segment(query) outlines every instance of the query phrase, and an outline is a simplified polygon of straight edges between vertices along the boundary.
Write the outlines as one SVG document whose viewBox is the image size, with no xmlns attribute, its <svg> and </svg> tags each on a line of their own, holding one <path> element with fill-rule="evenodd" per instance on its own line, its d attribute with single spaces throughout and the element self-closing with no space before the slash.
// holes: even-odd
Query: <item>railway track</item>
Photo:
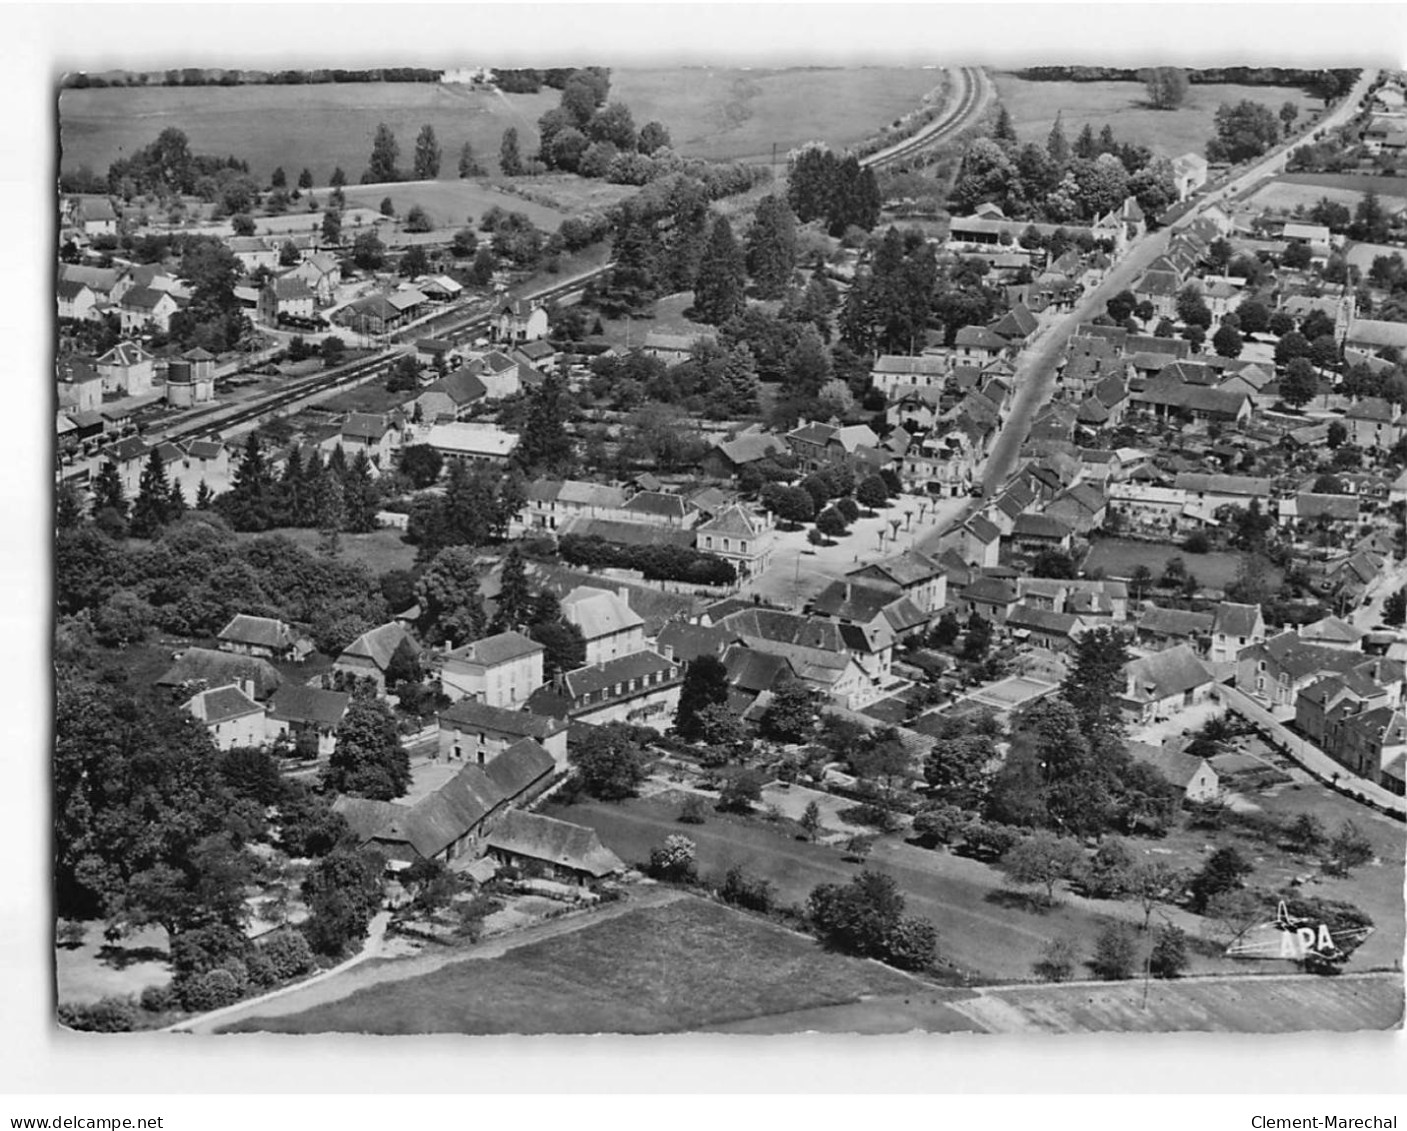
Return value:
<svg viewBox="0 0 1407 1131">
<path fill-rule="evenodd" d="M 956 70 L 957 77 L 962 86 L 962 92 L 956 104 L 937 119 L 926 125 L 914 136 L 889 148 L 861 159 L 860 165 L 878 169 L 907 159 L 966 127 L 969 117 L 981 103 L 985 95 L 987 79 L 980 67 L 963 67 Z"/>
<path fill-rule="evenodd" d="M 477 306 L 471 313 L 453 312 L 415 327 L 392 336 L 393 350 L 356 363 L 350 367 L 309 378 L 218 419 L 191 422 L 164 433 L 163 439 L 174 440 L 220 437 L 239 427 L 313 398 L 334 394 L 342 389 L 374 379 L 389 369 L 400 354 L 393 346 L 426 337 L 445 337 L 457 343 L 479 335 L 491 326 L 494 304 Z M 611 263 L 522 297 L 547 302 L 570 295 L 609 270 Z"/>
</svg>

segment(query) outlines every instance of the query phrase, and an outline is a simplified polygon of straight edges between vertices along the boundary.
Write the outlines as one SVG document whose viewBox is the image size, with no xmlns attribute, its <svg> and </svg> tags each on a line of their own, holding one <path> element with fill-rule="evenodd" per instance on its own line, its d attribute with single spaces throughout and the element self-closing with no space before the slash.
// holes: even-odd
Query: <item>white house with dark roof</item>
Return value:
<svg viewBox="0 0 1407 1131">
<path fill-rule="evenodd" d="M 1134 761 L 1151 766 L 1164 779 L 1181 790 L 1184 798 L 1195 803 L 1204 803 L 1214 800 L 1220 791 L 1219 776 L 1207 760 L 1166 745 L 1161 746 L 1138 742 L 1128 742 L 1127 749 Z"/>
<path fill-rule="evenodd" d="M 353 413 L 348 415 L 340 430 L 320 445 L 327 452 L 338 446 L 342 446 L 345 458 L 350 459 L 362 451 L 381 468 L 389 469 L 391 458 L 400 447 L 401 431 L 398 417 L 384 414 Z"/>
<path fill-rule="evenodd" d="M 156 367 L 154 356 L 138 343 L 131 341 L 121 341 L 97 359 L 95 364 L 103 380 L 103 392 L 135 397 L 152 392 Z"/>
<path fill-rule="evenodd" d="M 515 343 L 527 342 L 546 338 L 550 330 L 548 314 L 543 304 L 518 298 L 504 303 L 497 312 L 495 324 L 495 337 L 500 341 Z"/>
<path fill-rule="evenodd" d="M 423 441 L 440 453 L 444 459 L 474 463 L 505 464 L 519 443 L 519 434 L 505 430 L 491 423 L 455 421 L 433 425 L 426 434 Z"/>
<path fill-rule="evenodd" d="M 253 699 L 235 683 L 199 692 L 184 704 L 183 708 L 205 725 L 218 750 L 225 751 L 238 747 L 261 747 L 266 739 L 264 706 Z"/>
<path fill-rule="evenodd" d="M 1407 422 L 1403 418 L 1401 405 L 1382 398 L 1374 397 L 1355 401 L 1344 414 L 1344 423 L 1349 433 L 1349 442 L 1361 448 L 1383 452 L 1391 450 L 1401 439 L 1407 427 Z"/>
<path fill-rule="evenodd" d="M 57 306 L 57 314 L 60 319 L 69 319 L 79 321 L 88 321 L 97 319 L 96 308 L 99 300 L 97 295 L 82 281 L 59 279 L 56 284 Z"/>
<path fill-rule="evenodd" d="M 163 333 L 168 331 L 171 317 L 180 310 L 180 304 L 169 292 L 149 287 L 134 287 L 124 293 L 118 304 L 119 322 L 124 333 L 142 333 L 150 324 Z"/>
<path fill-rule="evenodd" d="M 445 655 L 440 675 L 442 690 L 453 701 L 469 698 L 495 707 L 512 708 L 522 705 L 544 682 L 543 666 L 544 647 L 517 631 L 508 631 L 493 635 L 452 650 Z"/>
<path fill-rule="evenodd" d="M 937 561 L 918 550 L 907 550 L 898 554 L 850 571 L 846 577 L 862 583 L 888 588 L 894 593 L 908 598 L 920 610 L 931 617 L 943 609 L 947 600 L 947 572 Z"/>
<path fill-rule="evenodd" d="M 268 325 L 277 325 L 281 319 L 290 318 L 301 320 L 312 320 L 316 314 L 316 294 L 312 286 L 300 275 L 286 274 L 268 280 L 260 291 L 257 310 L 260 320 Z"/>
<path fill-rule="evenodd" d="M 630 521 L 679 527 L 686 529 L 692 528 L 701 516 L 698 510 L 689 504 L 688 500 L 679 495 L 663 491 L 641 490 L 626 500 L 621 509 Z"/>
<path fill-rule="evenodd" d="M 871 367 L 871 380 L 873 387 L 892 399 L 895 392 L 900 386 L 942 389 L 952 366 L 951 357 L 941 355 L 905 356 L 901 355 L 880 355 Z"/>
<path fill-rule="evenodd" d="M 738 504 L 732 504 L 713 517 L 698 525 L 694 530 L 696 549 L 714 554 L 733 564 L 740 578 L 754 577 L 765 571 L 770 562 L 776 539 L 775 527 L 770 515 L 765 516 L 750 512 Z"/>
<path fill-rule="evenodd" d="M 619 591 L 584 585 L 573 589 L 560 600 L 564 617 L 581 631 L 586 644 L 586 662 L 588 666 L 596 665 L 646 649 L 645 621 L 630 607 L 628 590 L 623 588 Z"/>
<path fill-rule="evenodd" d="M 1266 637 L 1266 628 L 1260 605 L 1255 605 L 1221 602 L 1215 608 L 1208 657 L 1214 663 L 1235 662 L 1243 648 L 1263 642 Z"/>
</svg>

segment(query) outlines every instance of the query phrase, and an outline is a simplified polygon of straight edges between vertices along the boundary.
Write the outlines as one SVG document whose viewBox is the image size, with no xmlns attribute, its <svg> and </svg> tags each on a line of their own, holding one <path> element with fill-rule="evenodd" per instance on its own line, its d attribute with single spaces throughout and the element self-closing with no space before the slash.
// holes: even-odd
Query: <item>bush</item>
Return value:
<svg viewBox="0 0 1407 1131">
<path fill-rule="evenodd" d="M 58 946 L 67 949 L 74 949 L 83 945 L 86 935 L 86 928 L 82 921 L 64 919 L 59 922 L 56 931 L 56 942 Z"/>
<path fill-rule="evenodd" d="M 312 949 L 304 935 L 297 930 L 289 930 L 273 936 L 258 947 L 256 951 L 270 962 L 277 981 L 288 980 L 312 970 L 316 965 Z"/>
<path fill-rule="evenodd" d="M 249 985 L 256 988 L 265 989 L 278 983 L 279 978 L 272 961 L 264 950 L 252 948 L 244 960 Z"/>
<path fill-rule="evenodd" d="M 1055 982 L 1062 982 L 1071 980 L 1074 974 L 1078 955 L 1077 945 L 1074 940 L 1066 938 L 1049 940 L 1042 951 L 1041 957 L 1033 965 L 1033 972 L 1044 981 Z"/>
<path fill-rule="evenodd" d="M 90 1004 L 66 1003 L 59 1005 L 57 1012 L 59 1022 L 69 1028 L 82 1031 L 101 1032 L 132 1032 L 137 1026 L 139 1016 L 138 1009 L 132 998 L 106 997 Z"/>
<path fill-rule="evenodd" d="M 139 1003 L 142 1010 L 153 1013 L 165 1013 L 178 1009 L 180 1005 L 179 996 L 171 984 L 161 986 L 151 985 L 144 988 L 139 998 Z"/>
<path fill-rule="evenodd" d="M 1178 977 L 1188 965 L 1187 942 L 1186 932 L 1175 926 L 1168 924 L 1159 929 L 1150 957 L 1150 971 L 1155 977 L 1169 979 Z"/>
<path fill-rule="evenodd" d="M 684 800 L 677 819 L 682 823 L 691 824 L 705 824 L 709 806 L 703 797 L 696 795 L 691 795 Z"/>
<path fill-rule="evenodd" d="M 1096 942 L 1094 956 L 1089 963 L 1090 969 L 1102 980 L 1126 980 L 1132 977 L 1136 960 L 1136 943 L 1132 930 L 1124 923 L 1111 923 L 1102 930 Z"/>
<path fill-rule="evenodd" d="M 683 836 L 672 835 L 666 838 L 662 846 L 652 849 L 646 871 L 651 877 L 669 882 L 692 883 L 697 877 L 695 858 L 696 847 L 693 841 Z"/>
<path fill-rule="evenodd" d="M 178 990 L 184 1007 L 191 1012 L 202 1013 L 212 1011 L 236 1003 L 242 995 L 234 975 L 227 969 L 217 968 L 182 980 Z"/>
<path fill-rule="evenodd" d="M 1208 553 L 1211 547 L 1208 535 L 1203 531 L 1198 530 L 1191 533 L 1182 543 L 1182 549 L 1189 553 L 1202 554 Z"/>
<path fill-rule="evenodd" d="M 770 910 L 774 902 L 774 894 L 770 883 L 763 879 L 749 876 L 740 865 L 735 864 L 726 871 L 724 881 L 719 890 L 719 894 L 723 901 L 734 906 L 765 913 Z"/>
<path fill-rule="evenodd" d="M 604 568 L 639 569 L 648 580 L 670 580 L 707 585 L 732 585 L 736 580 L 736 570 L 730 563 L 715 555 L 684 547 L 659 544 L 629 546 L 608 542 L 598 536 L 566 534 L 559 540 L 558 551 L 563 562 L 597 569 Z"/>
<path fill-rule="evenodd" d="M 882 805 L 871 803 L 848 807 L 839 811 L 838 815 L 848 823 L 862 825 L 872 828 L 884 833 L 890 832 L 897 828 L 899 822 L 895 814 L 888 808 Z"/>
</svg>

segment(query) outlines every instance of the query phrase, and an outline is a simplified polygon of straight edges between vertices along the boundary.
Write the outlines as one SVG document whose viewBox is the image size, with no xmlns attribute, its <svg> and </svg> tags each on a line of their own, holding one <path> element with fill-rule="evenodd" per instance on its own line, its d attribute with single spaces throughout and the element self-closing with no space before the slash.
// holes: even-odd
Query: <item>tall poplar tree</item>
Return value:
<svg viewBox="0 0 1407 1131">
<path fill-rule="evenodd" d="M 759 297 L 766 299 L 777 299 L 784 293 L 796 268 L 797 258 L 796 216 L 783 197 L 769 194 L 759 202 L 753 223 L 748 232 L 746 242 L 746 265 Z"/>
<path fill-rule="evenodd" d="M 374 138 L 368 167 L 363 177 L 363 183 L 380 183 L 395 182 L 402 178 L 396 163 L 399 155 L 399 147 L 389 126 L 383 122 L 378 125 Z"/>
<path fill-rule="evenodd" d="M 716 219 L 701 259 L 694 289 L 694 315 L 697 320 L 714 325 L 718 325 L 741 313 L 745 306 L 744 286 L 746 277 L 743 256 L 735 240 L 730 223 L 725 216 Z"/>
<path fill-rule="evenodd" d="M 441 148 L 437 140 L 433 127 L 429 124 L 425 124 L 420 131 L 416 143 L 414 158 L 414 177 L 418 180 L 432 180 L 438 176 L 441 162 Z"/>
</svg>

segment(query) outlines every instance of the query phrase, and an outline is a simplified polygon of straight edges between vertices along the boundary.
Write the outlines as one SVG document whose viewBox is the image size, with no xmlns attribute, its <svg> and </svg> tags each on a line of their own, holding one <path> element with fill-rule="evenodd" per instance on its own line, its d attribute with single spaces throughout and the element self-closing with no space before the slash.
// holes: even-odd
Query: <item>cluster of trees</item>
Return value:
<svg viewBox="0 0 1407 1131">
<path fill-rule="evenodd" d="M 1093 220 L 1119 207 L 1128 196 L 1134 196 L 1147 215 L 1156 215 L 1178 199 L 1170 160 L 1155 155 L 1146 147 L 1118 142 L 1107 123 L 1097 135 L 1087 122 L 1073 144 L 1068 140 L 1059 114 L 1043 146 L 1033 142 L 1020 145 L 1008 112 L 1002 107 L 992 136 L 973 140 L 964 153 L 949 201 L 954 210 L 968 213 L 987 200 L 997 203 L 1009 218 L 1029 218 L 1055 224 Z"/>
<path fill-rule="evenodd" d="M 1208 142 L 1206 153 L 1209 161 L 1237 163 L 1257 157 L 1271 148 L 1281 139 L 1281 124 L 1275 112 L 1264 104 L 1247 99 L 1234 104 L 1224 103 L 1219 106 L 1214 117 L 1215 136 Z"/>
<path fill-rule="evenodd" d="M 653 120 L 637 131 L 630 109 L 622 102 L 607 102 L 610 86 L 609 72 L 602 68 L 586 68 L 573 72 L 564 83 L 559 106 L 547 111 L 538 121 L 540 144 L 538 159 L 547 169 L 556 169 L 596 178 L 606 177 L 619 183 L 645 183 L 653 166 L 648 158 L 671 145 L 667 128 Z M 642 168 L 646 175 L 641 178 L 634 159 L 642 157 L 646 159 Z"/>
<path fill-rule="evenodd" d="M 1301 68 L 1230 66 L 1186 70 L 1180 72 L 1188 84 L 1221 84 L 1259 86 L 1297 86 L 1307 89 L 1315 96 L 1328 102 L 1349 91 L 1360 73 L 1353 69 L 1319 70 Z M 1028 81 L 1090 82 L 1124 81 L 1150 83 L 1150 71 L 1130 68 L 1084 65 L 1046 65 L 1027 68 L 1017 71 L 1018 77 Z"/>
<path fill-rule="evenodd" d="M 188 68 L 170 69 L 163 72 L 124 72 L 114 76 L 92 75 L 80 72 L 63 76 L 63 87 L 75 89 L 135 86 L 190 86 L 293 85 L 339 83 L 403 82 L 437 83 L 443 74 L 442 70 L 411 67 L 392 67 L 360 70 L 340 69 L 295 69 L 272 71 Z"/>
<path fill-rule="evenodd" d="M 377 125 L 367 166 L 361 177 L 362 184 L 390 183 L 407 179 L 397 163 L 399 156 L 399 147 L 392 129 L 383 121 Z M 432 180 L 438 177 L 443 154 L 432 125 L 423 125 L 416 139 L 412 169 L 409 180 Z"/>
<path fill-rule="evenodd" d="M 951 346 L 959 330 L 968 325 L 985 325 L 1005 306 L 1002 291 L 990 278 L 989 266 L 981 259 L 958 260 L 940 267 L 933 248 L 916 228 L 901 233 L 893 227 L 886 230 L 866 270 L 859 272 L 836 318 L 840 340 L 859 356 L 877 352 L 916 353 L 926 344 L 928 328 L 941 328 L 945 345 Z"/>
<path fill-rule="evenodd" d="M 829 234 L 840 237 L 853 227 L 868 233 L 878 222 L 882 202 L 873 169 L 860 166 L 858 159 L 852 155 L 841 157 L 823 143 L 812 142 L 788 154 L 787 200 L 800 222 L 822 221 Z"/>
<path fill-rule="evenodd" d="M 146 1009 L 212 1009 L 313 968 L 315 952 L 334 957 L 362 937 L 381 897 L 382 858 L 355 848 L 346 826 L 323 795 L 281 775 L 269 754 L 245 748 L 218 753 L 204 725 L 161 697 L 132 691 L 119 675 L 95 673 L 83 657 L 65 657 L 59 664 L 56 691 L 54 866 L 56 913 L 66 919 L 104 918 L 113 934 L 155 924 L 168 931 L 175 980 L 170 990 L 153 991 Z M 258 846 L 314 860 L 302 891 L 312 915 L 306 923 L 255 947 L 245 937 L 247 887 L 269 871 Z M 85 1027 L 131 1027 L 132 1016 L 109 1010 L 67 1018 Z"/>
<path fill-rule="evenodd" d="M 887 875 L 865 870 L 847 884 L 822 884 L 813 889 L 807 901 L 806 912 L 811 926 L 824 941 L 847 953 L 879 960 L 904 969 L 920 971 L 930 969 L 937 961 L 937 930 L 931 922 L 920 917 L 905 915 L 906 902 L 895 880 Z"/>
<path fill-rule="evenodd" d="M 741 308 L 743 263 L 727 219 L 713 217 L 708 204 L 713 197 L 703 179 L 683 174 L 658 180 L 610 210 L 612 249 L 615 265 L 607 278 L 586 296 L 589 302 L 611 317 L 647 311 L 660 295 L 695 289 L 707 253 L 717 280 L 713 300 L 706 300 L 703 312 L 721 322 Z"/>
<path fill-rule="evenodd" d="M 366 533 L 376 529 L 382 492 L 364 449 L 348 460 L 339 444 L 325 462 L 316 448 L 305 459 L 301 447 L 290 451 L 281 476 L 275 476 L 257 433 L 250 433 L 229 490 L 215 497 L 209 507 L 224 517 L 235 531 L 256 532 L 281 527 L 312 528 L 324 532 L 328 552 L 335 552 L 339 533 Z"/>
<path fill-rule="evenodd" d="M 386 608 L 380 589 L 363 567 L 305 551 L 284 536 L 268 535 L 241 543 L 220 518 L 204 512 L 193 512 L 163 530 L 150 544 L 124 544 L 81 516 L 61 517 L 56 537 L 55 594 L 61 627 L 75 633 L 75 644 L 93 632 L 100 643 L 118 645 L 140 641 L 153 629 L 190 636 L 214 635 L 238 612 L 264 615 L 310 626 L 310 636 L 322 651 L 335 654 L 359 634 L 385 621 Z"/>
<path fill-rule="evenodd" d="M 512 518 L 521 511 L 526 499 L 526 480 L 517 469 L 502 470 L 484 465 L 466 467 L 462 461 L 451 461 L 443 494 L 417 498 L 411 508 L 406 539 L 417 546 L 420 562 L 428 561 L 445 548 L 458 546 L 479 547 L 502 541 Z"/>
<path fill-rule="evenodd" d="M 610 542 L 598 536 L 567 534 L 559 539 L 560 558 L 570 564 L 594 568 L 639 569 L 647 579 L 679 581 L 703 585 L 731 585 L 736 579 L 736 571 L 732 564 L 716 555 L 687 547 L 665 544 L 627 545 Z"/>
<path fill-rule="evenodd" d="M 222 157 L 198 155 L 191 152 L 187 135 L 177 127 L 167 127 L 154 141 L 111 163 L 107 174 L 107 191 L 128 201 L 136 196 L 149 194 L 164 198 L 181 195 L 198 195 L 205 199 L 215 199 L 214 193 L 222 183 L 249 178 L 249 164 L 232 156 Z"/>
<path fill-rule="evenodd" d="M 610 403 L 615 409 L 628 412 L 649 402 L 679 407 L 691 415 L 700 415 L 718 419 L 733 419 L 758 412 L 759 383 L 756 360 L 746 341 L 739 341 L 730 346 L 710 338 L 701 338 L 694 344 L 688 357 L 672 366 L 637 349 L 625 355 L 604 354 L 592 360 L 590 392 L 596 400 Z"/>
</svg>

